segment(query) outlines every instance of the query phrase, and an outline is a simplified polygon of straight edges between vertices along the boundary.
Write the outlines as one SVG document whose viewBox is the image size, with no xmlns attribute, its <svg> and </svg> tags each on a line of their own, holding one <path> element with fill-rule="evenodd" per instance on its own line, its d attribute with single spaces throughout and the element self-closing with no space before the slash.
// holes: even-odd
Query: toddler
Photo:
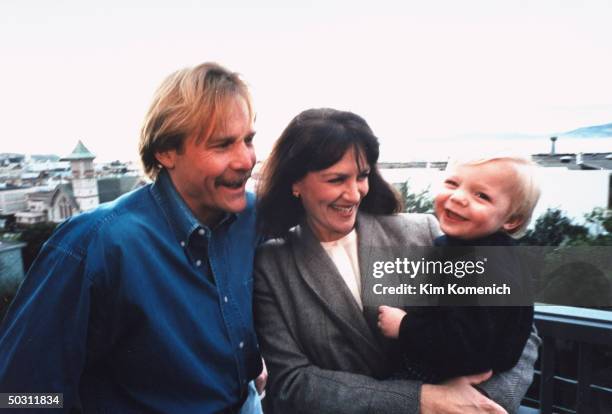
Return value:
<svg viewBox="0 0 612 414">
<path fill-rule="evenodd" d="M 385 337 L 399 339 L 402 367 L 399 376 L 431 383 L 437 383 L 454 377 L 490 371 L 501 372 L 512 368 L 518 361 L 530 333 L 533 320 L 533 306 L 457 306 L 452 300 L 446 303 L 454 306 L 422 307 L 401 309 L 385 306 L 379 307 L 378 326 Z M 441 250 L 444 259 L 453 260 L 452 251 L 460 246 L 514 246 L 514 239 L 524 233 L 540 195 L 531 173 L 533 164 L 526 159 L 518 157 L 497 157 L 449 165 L 443 188 L 434 199 L 435 212 L 444 235 L 435 240 L 434 246 L 449 246 Z M 489 259 L 486 265 L 487 272 L 516 290 L 525 288 L 520 283 L 528 270 L 523 267 L 511 248 Z"/>
</svg>

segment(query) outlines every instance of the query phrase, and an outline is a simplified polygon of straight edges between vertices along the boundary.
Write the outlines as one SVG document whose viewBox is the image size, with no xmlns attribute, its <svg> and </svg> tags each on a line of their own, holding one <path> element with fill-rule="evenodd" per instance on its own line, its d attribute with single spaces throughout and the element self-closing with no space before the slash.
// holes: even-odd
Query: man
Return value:
<svg viewBox="0 0 612 414">
<path fill-rule="evenodd" d="M 218 65 L 209 63 L 174 73 L 159 88 L 143 125 L 139 148 L 145 171 L 155 183 L 66 221 L 48 241 L 29 272 L 0 329 L 0 391 L 7 393 L 63 393 L 63 405 L 67 412 L 74 407 L 89 412 L 238 413 L 248 396 L 248 383 L 263 370 L 252 320 L 252 262 L 257 240 L 252 196 L 245 193 L 245 184 L 255 163 L 253 118 L 254 114 L 248 89 L 239 76 Z"/>
</svg>

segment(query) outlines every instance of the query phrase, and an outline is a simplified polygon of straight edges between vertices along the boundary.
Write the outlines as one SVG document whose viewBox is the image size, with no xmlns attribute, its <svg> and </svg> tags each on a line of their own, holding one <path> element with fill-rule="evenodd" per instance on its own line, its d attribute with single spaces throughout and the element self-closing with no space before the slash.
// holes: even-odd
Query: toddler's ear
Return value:
<svg viewBox="0 0 612 414">
<path fill-rule="evenodd" d="M 503 224 L 503 228 L 506 232 L 511 234 L 516 229 L 521 226 L 524 220 L 523 216 L 519 214 L 515 214 L 511 216 L 507 219 L 507 221 Z"/>
</svg>

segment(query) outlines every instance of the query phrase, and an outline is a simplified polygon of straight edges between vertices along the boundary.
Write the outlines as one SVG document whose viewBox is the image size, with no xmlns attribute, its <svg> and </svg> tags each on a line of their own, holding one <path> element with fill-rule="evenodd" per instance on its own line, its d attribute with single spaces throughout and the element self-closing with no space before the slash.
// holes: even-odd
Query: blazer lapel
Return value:
<svg viewBox="0 0 612 414">
<path fill-rule="evenodd" d="M 376 338 L 382 338 L 377 326 L 378 316 L 378 307 L 372 293 L 372 289 L 374 281 L 372 277 L 373 262 L 381 259 L 380 254 L 381 247 L 385 246 L 385 241 L 381 239 L 380 234 L 382 230 L 374 218 L 367 214 L 359 214 L 356 226 L 358 237 L 358 251 L 361 281 L 361 295 L 363 302 L 363 316 Z M 360 234 L 368 237 L 359 237 Z"/>
<path fill-rule="evenodd" d="M 299 272 L 303 279 L 329 310 L 331 317 L 344 327 L 345 331 L 363 343 L 368 352 L 378 354 L 382 351 L 365 319 L 361 310 L 332 261 L 319 242 L 306 224 L 302 224 L 295 229 L 292 245 L 293 253 Z"/>
</svg>

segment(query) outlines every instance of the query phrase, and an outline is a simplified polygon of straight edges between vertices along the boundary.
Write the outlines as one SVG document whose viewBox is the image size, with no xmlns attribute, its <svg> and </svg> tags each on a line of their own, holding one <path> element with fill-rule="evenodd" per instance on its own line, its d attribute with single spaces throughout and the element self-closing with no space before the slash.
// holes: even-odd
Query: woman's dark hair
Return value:
<svg viewBox="0 0 612 414">
<path fill-rule="evenodd" d="M 402 211 L 402 203 L 398 194 L 381 176 L 376 165 L 379 155 L 379 142 L 364 119 L 354 113 L 325 108 L 306 110 L 295 117 L 289 124 L 276 142 L 270 156 L 266 161 L 257 187 L 258 201 L 258 227 L 265 237 L 286 237 L 290 228 L 299 223 L 304 214 L 303 203 L 292 195 L 292 185 L 300 180 L 310 172 L 322 170 L 330 167 L 339 161 L 349 149 L 354 149 L 358 165 L 363 154 L 370 167 L 369 182 L 369 191 L 360 204 L 360 210 L 373 214 L 392 214 Z"/>
</svg>

